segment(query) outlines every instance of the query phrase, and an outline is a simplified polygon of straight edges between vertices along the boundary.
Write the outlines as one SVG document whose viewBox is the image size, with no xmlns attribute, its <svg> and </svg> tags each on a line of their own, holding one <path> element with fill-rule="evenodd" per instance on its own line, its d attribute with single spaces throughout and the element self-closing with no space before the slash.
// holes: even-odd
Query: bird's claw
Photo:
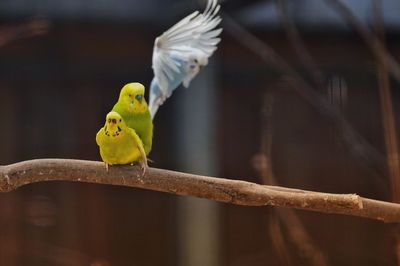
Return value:
<svg viewBox="0 0 400 266">
<path fill-rule="evenodd" d="M 147 161 L 143 161 L 145 162 L 140 162 L 140 168 L 142 172 L 142 177 L 144 176 L 146 171 L 148 167 Z"/>
</svg>

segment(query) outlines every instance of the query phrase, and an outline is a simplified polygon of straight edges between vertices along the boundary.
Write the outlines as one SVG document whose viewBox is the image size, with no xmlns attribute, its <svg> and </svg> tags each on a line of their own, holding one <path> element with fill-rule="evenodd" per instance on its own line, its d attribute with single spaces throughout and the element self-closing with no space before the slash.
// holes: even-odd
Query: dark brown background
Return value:
<svg viewBox="0 0 400 266">
<path fill-rule="evenodd" d="M 102 124 L 105 115 L 116 101 L 119 90 L 125 82 L 136 80 L 148 85 L 153 75 L 150 68 L 153 39 L 169 25 L 160 24 L 72 21 L 54 20 L 47 35 L 16 41 L 0 48 L 0 164 L 7 164 L 27 159 L 55 157 L 100 160 L 94 136 Z M 273 134 L 272 159 L 275 176 L 279 183 L 284 186 L 335 193 L 357 193 L 363 196 L 389 201 L 387 176 L 376 176 L 371 166 L 350 155 L 332 122 L 293 91 L 282 79 L 282 75 L 272 64 L 266 64 L 235 41 L 225 30 L 219 49 L 211 60 L 216 94 L 215 130 L 217 172 L 196 172 L 257 182 L 261 182 L 251 163 L 253 156 L 260 151 L 262 98 L 267 90 L 274 96 L 273 112 L 270 126 Z M 177 204 L 178 197 L 151 191 L 97 185 L 51 182 L 30 185 L 0 196 L 0 265 L 177 265 L 182 254 L 177 241 L 180 232 Z M 375 61 L 362 41 L 353 32 L 308 30 L 303 36 L 319 67 L 328 77 L 339 75 L 347 82 L 348 92 L 344 113 L 356 130 L 383 154 L 384 148 Z M 296 211 L 318 246 L 326 255 L 331 265 L 395 265 L 391 227 L 382 223 L 358 218 Z M 272 213 L 272 207 L 258 208 L 218 204 L 219 265 L 280 265 L 267 229 L 268 218 Z M 191 91 L 180 89 L 159 111 L 155 125 L 154 148 L 151 155 L 155 167 L 191 171 L 180 163 L 178 154 L 183 148 L 179 136 L 180 123 L 177 102 L 190 96 Z M 283 31 L 277 30 L 253 28 L 253 32 L 273 47 L 301 73 L 305 73 Z M 400 58 L 400 40 L 398 34 L 389 32 L 388 47 L 396 58 Z M 299 265 L 308 265 L 307 261 L 288 238 L 287 251 Z M 398 115 L 399 85 L 392 81 L 394 107 Z"/>
</svg>

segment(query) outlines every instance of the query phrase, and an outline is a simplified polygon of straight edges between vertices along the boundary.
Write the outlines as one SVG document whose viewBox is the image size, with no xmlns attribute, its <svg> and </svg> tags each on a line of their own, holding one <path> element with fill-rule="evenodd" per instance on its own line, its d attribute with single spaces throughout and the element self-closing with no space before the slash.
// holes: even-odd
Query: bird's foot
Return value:
<svg viewBox="0 0 400 266">
<path fill-rule="evenodd" d="M 146 171 L 148 167 L 147 160 L 145 161 L 141 161 L 140 164 L 140 168 L 142 172 L 142 177 L 144 176 Z"/>
<path fill-rule="evenodd" d="M 105 163 L 105 167 L 107 172 L 109 171 L 109 164 L 107 163 Z"/>
</svg>

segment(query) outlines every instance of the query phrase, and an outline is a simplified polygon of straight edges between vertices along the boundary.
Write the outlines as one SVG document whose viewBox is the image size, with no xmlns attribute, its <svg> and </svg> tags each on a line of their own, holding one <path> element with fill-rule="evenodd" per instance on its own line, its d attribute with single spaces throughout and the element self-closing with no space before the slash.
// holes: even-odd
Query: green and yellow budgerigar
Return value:
<svg viewBox="0 0 400 266">
<path fill-rule="evenodd" d="M 150 153 L 152 147 L 153 129 L 153 124 L 151 116 L 148 107 L 147 103 L 144 97 L 145 89 L 143 85 L 139 83 L 135 82 L 126 84 L 122 89 L 119 96 L 118 102 L 114 106 L 112 110 L 120 114 L 125 121 L 127 126 L 135 130 L 135 131 L 142 141 L 146 155 Z"/>
<path fill-rule="evenodd" d="M 125 164 L 129 164 L 139 162 L 144 171 L 147 166 L 147 157 L 141 140 L 134 130 L 128 127 L 121 116 L 121 115 L 116 112 L 112 111 L 107 114 L 104 127 L 99 130 L 96 136 L 96 141 L 100 149 L 100 154 L 102 159 L 106 164 L 108 170 L 108 165 Z"/>
</svg>

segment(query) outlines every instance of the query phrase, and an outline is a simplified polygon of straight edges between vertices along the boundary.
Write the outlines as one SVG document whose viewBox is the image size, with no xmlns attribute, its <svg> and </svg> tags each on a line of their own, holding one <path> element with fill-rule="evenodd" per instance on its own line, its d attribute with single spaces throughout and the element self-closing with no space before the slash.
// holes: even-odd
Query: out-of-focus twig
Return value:
<svg viewBox="0 0 400 266">
<path fill-rule="evenodd" d="M 271 156 L 272 130 L 272 117 L 273 99 L 273 95 L 271 92 L 267 92 L 264 97 L 261 112 L 261 117 L 260 152 L 253 157 L 253 167 L 259 172 L 260 178 L 262 183 L 268 185 L 274 185 Z M 277 214 L 275 210 L 271 210 L 271 215 L 268 215 L 267 221 L 269 234 L 270 234 L 271 240 L 279 259 L 281 265 L 295 265 L 286 245 L 285 237 Z"/>
<path fill-rule="evenodd" d="M 400 82 L 400 67 L 399 63 L 395 60 L 393 56 L 389 54 L 387 50 L 378 37 L 369 30 L 353 12 L 342 0 L 324 0 L 337 11 L 339 15 L 341 15 L 347 23 L 355 29 L 361 36 L 368 47 L 372 53 L 380 63 L 386 63 L 387 69 L 398 82 Z"/>
<path fill-rule="evenodd" d="M 276 212 L 273 212 L 268 218 L 268 227 L 271 238 L 271 241 L 278 255 L 278 259 L 280 260 L 280 264 L 278 265 L 283 265 L 287 266 L 296 265 L 293 261 L 293 259 L 290 252 L 288 252 L 288 248 L 285 239 L 286 239 L 283 232 L 279 218 Z"/>
<path fill-rule="evenodd" d="M 379 84 L 379 89 L 384 135 L 388 167 L 392 192 L 392 198 L 393 202 L 400 203 L 400 165 L 396 129 L 395 119 L 390 88 L 390 83 L 387 66 L 387 62 L 384 60 L 377 60 L 377 68 Z M 384 48 L 386 44 L 385 39 L 385 34 L 384 21 L 382 7 L 382 0 L 373 0 L 373 6 L 375 23 L 375 28 L 377 35 L 380 39 L 381 43 Z M 400 234 L 399 230 L 395 230 L 394 234 L 395 238 L 395 251 L 397 259 L 397 265 L 400 265 Z"/>
<path fill-rule="evenodd" d="M 277 8 L 284 28 L 290 41 L 292 46 L 305 69 L 310 75 L 313 80 L 314 85 L 321 91 L 325 88 L 326 77 L 322 71 L 318 68 L 316 63 L 311 54 L 307 48 L 305 43 L 295 25 L 290 18 L 288 13 L 287 0 L 277 0 Z M 347 87 L 342 85 L 341 78 L 336 77 L 329 79 L 328 86 L 328 96 L 329 103 L 335 105 L 339 109 L 341 113 L 346 102 L 347 92 Z M 333 127 L 334 136 L 339 135 L 342 128 L 337 125 Z M 340 82 L 333 82 L 338 81 Z"/>
<path fill-rule="evenodd" d="M 268 45 L 245 29 L 228 16 L 226 14 L 223 21 L 225 31 L 230 33 L 237 41 L 260 57 L 265 62 L 274 66 L 282 72 L 287 74 L 286 81 L 290 83 L 294 91 L 320 112 L 320 114 L 332 120 L 337 127 L 341 129 L 340 132 L 342 139 L 347 143 L 346 147 L 354 157 L 372 172 L 373 171 L 379 178 L 380 185 L 387 189 L 387 184 L 384 178 L 387 173 L 385 157 L 351 126 L 351 124 L 342 116 L 340 111 L 337 106 L 332 105 L 327 101 L 326 97 L 324 97 L 306 82 L 299 73 L 282 58 Z"/>
<path fill-rule="evenodd" d="M 0 47 L 4 46 L 11 42 L 21 39 L 46 34 L 49 29 L 49 22 L 44 19 L 35 18 L 27 22 L 15 25 L 4 25 L 0 27 Z"/>
<path fill-rule="evenodd" d="M 310 74 L 313 79 L 316 86 L 323 89 L 325 79 L 324 75 L 316 65 L 314 60 L 306 47 L 304 42 L 301 37 L 297 29 L 289 17 L 288 13 L 287 4 L 287 0 L 277 0 L 277 6 L 278 12 L 281 18 L 281 20 L 286 31 L 288 37 L 295 51 L 301 62 L 305 68 Z"/>
<path fill-rule="evenodd" d="M 382 113 L 384 134 L 388 166 L 391 181 L 392 195 L 393 201 L 399 203 L 400 201 L 400 167 L 398 147 L 396 130 L 395 119 L 395 115 L 393 109 L 392 98 L 390 88 L 390 84 L 387 65 L 386 61 L 378 61 L 378 70 L 379 88 L 381 108 Z M 385 36 L 382 13 L 381 0 L 374 0 L 375 25 L 377 33 L 381 40 L 383 47 L 385 47 Z"/>
<path fill-rule="evenodd" d="M 285 245 L 283 234 L 280 223 L 284 224 L 291 240 L 310 263 L 310 265 L 321 266 L 325 266 L 329 265 L 323 253 L 314 242 L 312 238 L 308 234 L 304 226 L 299 218 L 293 210 L 276 209 L 274 215 L 271 216 L 269 226 L 272 241 L 276 248 L 283 265 L 294 265 Z M 259 173 L 264 184 L 271 185 L 277 185 L 277 182 L 274 176 L 272 165 L 272 155 L 271 151 L 273 134 L 272 133 L 272 121 L 273 99 L 270 93 L 266 93 L 263 104 L 261 114 L 262 119 L 261 130 L 261 138 L 260 153 L 255 157 L 257 158 L 255 166 Z"/>
</svg>

